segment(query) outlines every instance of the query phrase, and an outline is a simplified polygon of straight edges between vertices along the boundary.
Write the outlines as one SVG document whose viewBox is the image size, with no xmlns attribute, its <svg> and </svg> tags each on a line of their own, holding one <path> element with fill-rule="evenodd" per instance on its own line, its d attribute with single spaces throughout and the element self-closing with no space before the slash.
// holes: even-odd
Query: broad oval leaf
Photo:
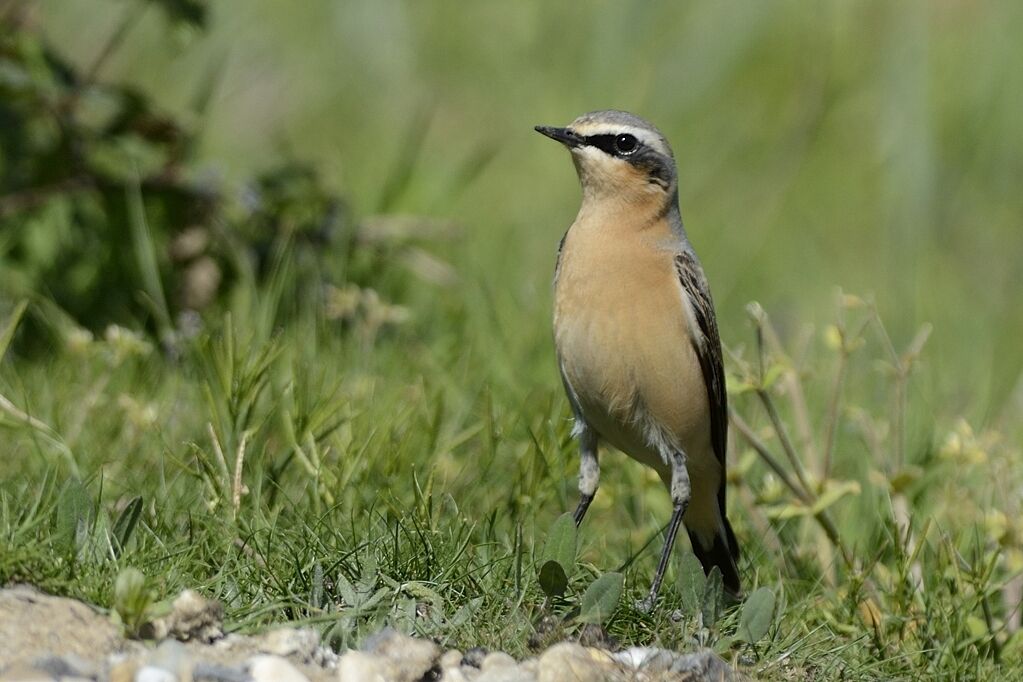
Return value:
<svg viewBox="0 0 1023 682">
<path fill-rule="evenodd" d="M 701 606 L 706 583 L 706 578 L 701 564 L 693 552 L 686 552 L 682 556 L 679 566 L 679 571 L 677 584 L 681 599 L 681 611 L 688 616 L 695 616 Z"/>
<path fill-rule="evenodd" d="M 703 627 L 713 628 L 721 614 L 723 603 L 723 579 L 719 567 L 714 566 L 707 575 L 706 583 L 701 604 L 701 613 L 703 617 Z"/>
<path fill-rule="evenodd" d="M 769 587 L 760 587 L 748 596 L 741 613 L 737 636 L 748 643 L 756 643 L 766 635 L 772 621 L 775 607 L 775 594 Z"/>
<path fill-rule="evenodd" d="M 612 615 L 620 599 L 624 583 L 624 577 L 621 573 L 609 572 L 596 579 L 589 587 L 582 596 L 579 620 L 585 623 L 602 624 Z"/>
<path fill-rule="evenodd" d="M 542 590 L 549 597 L 559 597 L 563 595 L 567 589 L 568 579 L 566 574 L 563 568 L 559 562 L 555 560 L 548 560 L 542 566 L 539 573 L 539 582 Z"/>
<path fill-rule="evenodd" d="M 570 576 L 574 572 L 577 538 L 577 530 L 572 513 L 565 513 L 558 517 L 549 531 L 541 558 L 541 565 L 553 560 L 560 564 L 566 576 Z"/>
</svg>

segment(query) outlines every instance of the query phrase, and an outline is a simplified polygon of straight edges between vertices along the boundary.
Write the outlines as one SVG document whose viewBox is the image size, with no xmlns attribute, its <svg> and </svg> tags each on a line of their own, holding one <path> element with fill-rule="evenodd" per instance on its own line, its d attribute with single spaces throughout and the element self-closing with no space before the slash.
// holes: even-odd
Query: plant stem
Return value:
<svg viewBox="0 0 1023 682">
<path fill-rule="evenodd" d="M 803 503 L 808 505 L 812 503 L 812 499 L 806 490 L 795 484 L 789 477 L 785 469 L 769 450 L 766 445 L 755 433 L 752 428 L 734 409 L 729 409 L 730 415 L 733 424 L 744 438 L 779 478 L 787 488 L 795 494 Z"/>
<path fill-rule="evenodd" d="M 731 418 L 738 431 L 782 481 L 805 506 L 812 507 L 816 501 L 816 497 L 811 490 L 801 488 L 790 479 L 782 466 L 752 429 L 735 411 L 730 410 Z M 828 538 L 839 551 L 846 566 L 852 569 L 853 565 L 852 556 L 842 541 L 837 529 L 825 509 L 813 515 L 816 520 Z"/>
<path fill-rule="evenodd" d="M 814 493 L 807 479 L 801 462 L 767 390 L 757 387 L 756 393 L 767 412 L 784 451 L 801 485 L 810 496 Z"/>
</svg>

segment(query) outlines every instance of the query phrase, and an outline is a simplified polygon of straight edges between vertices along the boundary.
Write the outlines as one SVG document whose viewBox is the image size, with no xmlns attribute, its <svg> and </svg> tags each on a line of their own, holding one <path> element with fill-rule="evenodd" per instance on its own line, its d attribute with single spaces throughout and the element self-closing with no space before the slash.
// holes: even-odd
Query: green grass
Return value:
<svg viewBox="0 0 1023 682">
<path fill-rule="evenodd" d="M 794 0 L 741 9 L 720 3 L 604 3 L 587 13 L 535 3 L 313 4 L 286 14 L 267 2 L 224 3 L 188 57 L 151 12 L 110 62 L 111 73 L 133 79 L 179 110 L 211 56 L 229 64 L 205 125 L 204 154 L 231 179 L 282 155 L 317 158 L 363 218 L 383 210 L 455 221 L 459 237 L 425 247 L 450 263 L 457 278 L 429 277 L 399 258 L 365 267 L 386 308 L 368 295 L 355 318 L 341 323 L 318 301 L 293 301 L 294 271 L 258 286 L 243 279 L 174 360 L 126 329 L 90 336 L 41 296 L 32 300 L 0 368 L 0 582 L 27 581 L 112 608 L 116 576 L 127 567 L 141 569 L 156 600 L 192 586 L 224 602 L 231 630 L 249 631 L 284 621 L 311 623 L 341 648 L 388 622 L 454 646 L 485 645 L 525 655 L 539 619 L 570 610 L 596 575 L 624 569 L 626 594 L 607 628 L 620 642 L 686 648 L 703 641 L 767 679 L 1010 679 L 1021 676 L 1023 641 L 1017 631 L 1023 540 L 1019 506 L 1023 308 L 1018 305 L 1022 196 L 1016 187 L 1023 147 L 1016 5 L 822 3 L 811 12 Z M 602 487 L 580 532 L 580 564 L 564 602 L 545 603 L 534 565 L 553 520 L 575 505 L 576 451 L 549 341 L 549 286 L 555 245 L 579 201 L 570 162 L 530 132 L 534 123 L 564 123 L 582 111 L 611 105 L 643 112 L 665 129 L 679 156 L 684 217 L 707 269 L 719 311 L 733 407 L 748 429 L 731 432 L 729 509 L 744 553 L 740 568 L 748 591 L 768 585 L 779 603 L 768 637 L 754 648 L 730 641 L 740 617 L 730 610 L 711 632 L 670 617 L 683 599 L 673 568 L 658 610 L 645 616 L 629 606 L 648 586 L 671 503 L 656 477 L 617 453 L 602 458 Z M 45 29 L 74 56 L 91 56 L 116 22 L 85 2 L 40 2 Z M 140 320 L 159 305 L 158 283 L 139 277 Z M 4 296 L 0 330 L 17 303 Z M 927 322 L 933 330 L 920 350 L 913 343 Z M 759 300 L 771 317 L 744 308 Z M 791 488 L 765 462 L 777 461 Z M 838 285 L 868 301 L 835 294 Z"/>
<path fill-rule="evenodd" d="M 827 677 L 1000 676 L 1019 656 L 1019 637 L 1009 640 L 1003 587 L 1020 556 L 1016 518 L 992 516 L 1008 506 L 1018 453 L 987 435 L 956 431 L 958 440 L 944 440 L 951 425 L 931 424 L 911 409 L 900 432 L 894 378 L 877 369 L 885 341 L 870 309 L 852 299 L 846 331 L 849 357 L 843 397 L 834 411 L 828 397 L 841 353 L 816 342 L 797 366 L 770 348 L 771 330 L 765 326 L 764 379 L 753 343 L 732 357 L 733 404 L 792 480 L 796 478 L 760 399 L 780 411 L 783 428 L 807 472 L 810 505 L 833 521 L 838 545 L 830 542 L 814 517 L 733 431 L 731 514 L 744 550 L 742 571 L 748 590 L 765 584 L 777 592 L 781 606 L 767 638 L 754 650 L 731 641 L 739 614 L 730 611 L 711 632 L 696 632 L 693 619 L 671 620 L 681 595 L 670 580 L 657 612 L 647 617 L 629 606 L 647 588 L 670 502 L 655 478 L 621 455 L 604 456 L 604 483 L 580 534 L 582 568 L 572 579 L 566 601 L 546 605 L 536 577 L 543 537 L 555 518 L 574 504 L 575 453 L 565 404 L 554 378 L 534 383 L 489 368 L 502 360 L 543 377 L 550 360 L 535 349 L 504 348 L 494 359 L 500 327 L 478 307 L 444 328 L 433 315 L 386 331 L 369 344 L 356 333 L 340 335 L 322 318 L 305 317 L 271 333 L 259 333 L 258 312 L 240 307 L 171 363 L 145 341 L 123 330 L 92 341 L 83 332 L 56 333 L 57 345 L 47 362 L 7 361 L 3 369 L 3 396 L 47 425 L 26 425 L 11 411 L 4 412 L 6 451 L 0 501 L 0 582 L 25 581 L 110 606 L 115 578 L 126 566 L 142 570 L 158 600 L 193 586 L 227 604 L 229 629 L 247 631 L 283 621 L 312 623 L 341 647 L 388 622 L 461 648 L 479 644 L 526 654 L 535 623 L 546 613 L 565 614 L 596 575 L 625 567 L 627 592 L 608 629 L 621 643 L 689 647 L 694 637 L 748 662 L 765 677 L 781 676 L 788 666 Z M 809 425 L 805 434 L 799 426 L 796 377 L 805 378 Z M 835 447 L 827 483 L 821 485 L 824 435 L 834 427 Z M 825 492 L 855 480 L 855 490 L 829 502 Z M 901 507 L 912 519 L 909 536 L 896 528 Z M 134 499 L 142 498 L 137 524 L 131 524 Z"/>
</svg>

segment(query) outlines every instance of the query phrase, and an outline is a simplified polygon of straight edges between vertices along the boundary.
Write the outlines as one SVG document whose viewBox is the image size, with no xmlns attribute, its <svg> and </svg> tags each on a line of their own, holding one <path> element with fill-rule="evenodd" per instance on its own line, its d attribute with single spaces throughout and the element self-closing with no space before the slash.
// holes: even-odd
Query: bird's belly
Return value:
<svg viewBox="0 0 1023 682">
<path fill-rule="evenodd" d="M 687 330 L 680 288 L 671 280 L 658 287 L 642 287 L 642 291 L 629 291 L 629 287 L 573 282 L 573 295 L 582 295 L 587 303 L 580 305 L 559 305 L 555 323 L 555 340 L 563 373 L 586 422 L 605 440 L 633 458 L 666 473 L 665 448 L 682 449 L 690 458 L 690 468 L 710 450 L 709 403 L 700 365 Z"/>
</svg>

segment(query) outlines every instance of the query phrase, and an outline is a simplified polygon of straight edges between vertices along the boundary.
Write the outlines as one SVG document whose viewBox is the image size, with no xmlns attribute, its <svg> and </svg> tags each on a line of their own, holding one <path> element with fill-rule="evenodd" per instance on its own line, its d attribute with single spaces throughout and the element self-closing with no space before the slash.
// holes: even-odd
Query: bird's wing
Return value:
<svg viewBox="0 0 1023 682">
<path fill-rule="evenodd" d="M 559 242 L 557 250 L 555 268 L 553 280 L 554 284 L 558 283 L 557 282 L 560 269 L 560 264 L 561 256 L 568 233 L 567 231 L 566 231 Z"/>
<path fill-rule="evenodd" d="M 727 442 L 727 401 L 720 340 L 712 301 L 708 285 L 701 266 L 695 255 L 687 249 L 675 255 L 675 265 L 684 293 L 688 298 L 698 329 L 690 336 L 700 363 L 710 406 L 712 446 L 724 473 Z M 724 510 L 724 475 L 718 497 Z"/>
</svg>

